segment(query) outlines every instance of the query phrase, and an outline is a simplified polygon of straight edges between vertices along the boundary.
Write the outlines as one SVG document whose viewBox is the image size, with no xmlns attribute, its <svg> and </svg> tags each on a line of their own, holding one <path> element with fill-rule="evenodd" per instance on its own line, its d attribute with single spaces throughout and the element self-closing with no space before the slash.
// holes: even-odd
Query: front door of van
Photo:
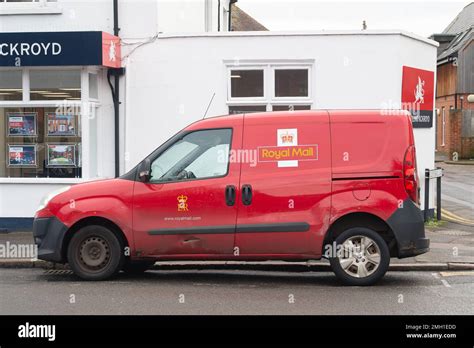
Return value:
<svg viewBox="0 0 474 348">
<path fill-rule="evenodd" d="M 235 117 L 231 120 L 222 122 L 222 128 L 199 130 L 186 132 L 155 159 L 151 158 L 151 179 L 148 183 L 136 182 L 134 192 L 133 224 L 135 240 L 135 249 L 139 256 L 169 256 L 176 255 L 181 258 L 187 255 L 225 255 L 233 253 L 235 227 L 237 215 L 237 206 L 235 202 L 239 180 L 240 170 L 240 163 L 229 163 L 229 150 L 240 150 L 242 138 L 242 118 Z"/>
<path fill-rule="evenodd" d="M 323 235 L 328 226 L 330 214 L 331 173 L 329 117 L 326 111 L 318 113 L 312 112 L 310 117 L 289 113 L 287 117 L 270 115 L 256 118 L 251 115 L 245 115 L 243 151 L 257 151 L 257 163 L 242 163 L 241 172 L 241 197 L 237 222 L 235 245 L 241 256 L 260 254 L 280 256 L 289 254 L 312 255 L 320 253 Z"/>
</svg>

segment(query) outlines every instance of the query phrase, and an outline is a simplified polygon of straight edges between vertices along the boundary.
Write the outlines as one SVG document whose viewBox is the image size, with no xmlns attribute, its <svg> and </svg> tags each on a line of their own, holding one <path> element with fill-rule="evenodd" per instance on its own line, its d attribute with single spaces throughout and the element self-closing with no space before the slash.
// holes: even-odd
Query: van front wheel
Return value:
<svg viewBox="0 0 474 348">
<path fill-rule="evenodd" d="M 336 275 L 345 285 L 360 286 L 372 285 L 382 278 L 388 269 L 390 261 L 390 254 L 387 244 L 381 236 L 371 229 L 358 227 L 349 229 L 340 234 L 335 240 L 336 250 L 332 250 L 333 255 L 329 259 L 332 270 Z"/>
<path fill-rule="evenodd" d="M 123 266 L 124 260 L 124 254 L 122 251 L 121 243 L 115 234 L 106 227 L 98 225 L 90 225 L 82 228 L 73 235 L 68 247 L 67 255 L 69 264 L 74 273 L 81 278 L 85 280 L 104 280 L 112 277 L 118 273 Z"/>
</svg>

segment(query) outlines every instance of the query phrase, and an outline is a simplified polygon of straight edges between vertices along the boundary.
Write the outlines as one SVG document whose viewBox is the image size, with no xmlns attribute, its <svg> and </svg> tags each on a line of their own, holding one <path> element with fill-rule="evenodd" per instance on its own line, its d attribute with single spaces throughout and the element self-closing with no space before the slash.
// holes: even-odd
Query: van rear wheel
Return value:
<svg viewBox="0 0 474 348">
<path fill-rule="evenodd" d="M 378 233 L 370 229 L 357 227 L 349 229 L 340 234 L 336 239 L 336 256 L 329 259 L 333 271 L 336 275 L 345 285 L 360 286 L 372 285 L 382 278 L 388 269 L 390 261 L 390 253 L 386 242 Z"/>
<path fill-rule="evenodd" d="M 79 229 L 73 236 L 69 244 L 67 253 L 69 265 L 76 275 L 85 280 L 104 280 L 112 277 L 118 273 L 122 267 L 124 262 L 124 254 L 122 251 L 122 244 L 115 234 L 106 227 L 98 225 L 91 225 Z"/>
</svg>

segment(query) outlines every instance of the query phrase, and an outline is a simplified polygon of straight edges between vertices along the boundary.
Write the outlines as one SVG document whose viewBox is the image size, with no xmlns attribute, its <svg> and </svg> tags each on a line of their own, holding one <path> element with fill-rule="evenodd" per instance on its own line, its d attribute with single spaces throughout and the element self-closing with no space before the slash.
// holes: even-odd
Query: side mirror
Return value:
<svg viewBox="0 0 474 348">
<path fill-rule="evenodd" d="M 150 180 L 151 176 L 151 163 L 149 159 L 147 158 L 140 163 L 138 167 L 138 177 L 141 182 L 146 182 Z"/>
</svg>

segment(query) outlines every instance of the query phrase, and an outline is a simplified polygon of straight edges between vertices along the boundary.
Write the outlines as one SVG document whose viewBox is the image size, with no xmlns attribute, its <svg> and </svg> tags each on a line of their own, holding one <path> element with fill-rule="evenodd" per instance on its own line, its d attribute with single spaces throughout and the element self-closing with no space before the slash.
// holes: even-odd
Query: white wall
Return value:
<svg viewBox="0 0 474 348">
<path fill-rule="evenodd" d="M 141 39 L 155 36 L 159 32 L 194 32 L 217 31 L 218 0 L 119 0 L 119 16 L 120 36 L 124 39 Z M 105 31 L 113 34 L 113 0 L 57 0 L 57 2 L 49 3 L 46 7 L 40 8 L 38 3 L 16 3 L 1 4 L 0 11 L 0 32 L 83 31 Z M 227 10 L 229 0 L 221 0 L 221 10 L 224 6 Z M 208 11 L 210 23 L 206 27 L 206 11 Z M 226 30 L 227 23 L 221 28 Z"/>
<path fill-rule="evenodd" d="M 314 109 L 332 108 L 337 109 L 359 108 L 378 109 L 390 106 L 396 108 L 400 106 L 402 82 L 402 66 L 407 65 L 436 72 L 436 47 L 434 43 L 425 39 L 387 32 L 368 32 L 361 33 L 328 32 L 309 34 L 247 33 L 231 33 L 215 35 L 164 36 L 156 41 L 140 48 L 131 55 L 126 63 L 127 69 L 125 150 L 129 155 L 129 159 L 125 164 L 125 170 L 130 169 L 165 140 L 188 124 L 202 118 L 212 94 L 216 94 L 207 116 L 229 113 L 226 102 L 227 94 L 227 76 L 224 61 L 232 59 L 241 64 L 248 60 L 277 60 L 281 62 L 305 59 L 314 59 L 312 98 Z M 415 134 L 420 174 L 426 168 L 434 168 L 434 127 L 427 129 L 415 129 Z"/>
</svg>

